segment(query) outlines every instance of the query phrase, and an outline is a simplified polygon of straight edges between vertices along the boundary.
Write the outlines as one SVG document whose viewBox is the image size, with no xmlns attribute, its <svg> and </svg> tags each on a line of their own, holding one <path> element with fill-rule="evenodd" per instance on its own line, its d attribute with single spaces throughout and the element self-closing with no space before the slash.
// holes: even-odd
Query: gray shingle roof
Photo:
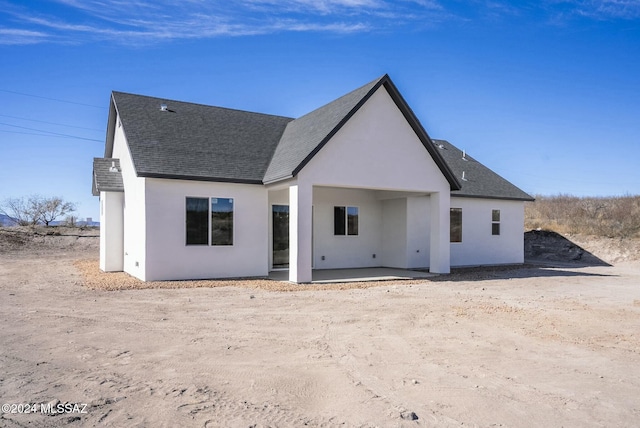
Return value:
<svg viewBox="0 0 640 428">
<path fill-rule="evenodd" d="M 290 118 L 182 102 L 113 91 L 113 101 L 120 118 L 130 149 L 137 175 L 145 177 L 177 178 L 208 181 L 226 181 L 250 183 L 261 183 L 271 157 Z M 161 111 L 161 104 L 167 105 L 167 111 Z"/>
<path fill-rule="evenodd" d="M 371 82 L 303 116 L 288 123 L 265 175 L 264 182 L 270 182 L 293 176 L 313 157 L 339 128 L 377 87 L 382 77 Z"/>
<path fill-rule="evenodd" d="M 221 181 L 259 184 L 273 182 L 296 175 L 306 164 L 357 111 L 379 87 L 383 85 L 451 185 L 452 196 L 481 197 L 522 200 L 533 200 L 530 196 L 469 156 L 467 161 L 462 160 L 462 152 L 444 140 L 431 140 L 389 77 L 385 75 L 300 118 L 296 119 L 117 92 L 113 92 L 109 129 L 105 154 L 107 158 L 94 160 L 94 193 L 100 189 L 122 191 L 122 181 L 111 183 L 101 176 L 104 166 L 111 167 L 112 142 L 116 110 L 121 121 L 137 175 L 144 177 L 172 178 L 208 181 Z M 462 181 L 462 170 L 466 175 L 467 181 Z M 166 112 L 161 109 L 162 103 L 166 105 Z"/>
<path fill-rule="evenodd" d="M 439 150 L 449 167 L 454 173 L 461 184 L 461 190 L 451 191 L 451 196 L 474 197 L 487 197 L 497 199 L 506 199 L 528 201 L 534 200 L 531 196 L 526 193 L 479 162 L 467 154 L 464 161 L 462 151 L 447 141 L 443 140 L 433 140 L 434 144 Z M 465 180 L 462 179 L 463 171 L 465 175 Z"/>
<path fill-rule="evenodd" d="M 96 197 L 102 191 L 109 191 L 124 192 L 124 187 L 120 167 L 120 163 L 119 159 L 109 158 L 94 158 L 93 163 L 93 179 L 92 192 Z M 112 170 L 114 166 L 117 171 Z"/>
</svg>

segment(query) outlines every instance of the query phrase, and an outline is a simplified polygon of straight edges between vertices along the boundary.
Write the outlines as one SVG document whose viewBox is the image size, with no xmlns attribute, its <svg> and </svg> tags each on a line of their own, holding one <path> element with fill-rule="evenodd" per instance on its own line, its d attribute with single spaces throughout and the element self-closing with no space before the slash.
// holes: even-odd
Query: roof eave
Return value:
<svg viewBox="0 0 640 428">
<path fill-rule="evenodd" d="M 242 184 L 250 184 L 254 185 L 257 184 L 261 185 L 263 184 L 262 180 L 257 179 L 242 179 L 223 177 L 196 176 L 192 176 L 175 174 L 170 174 L 147 172 L 138 172 L 137 177 L 148 178 L 171 179 L 193 181 L 214 182 L 218 182 Z"/>
<path fill-rule="evenodd" d="M 463 194 L 459 194 L 452 193 L 450 197 L 474 198 L 479 199 L 486 199 L 505 200 L 518 201 L 527 202 L 531 202 L 535 201 L 535 198 L 529 196 L 528 198 L 524 197 L 519 197 L 497 196 L 475 195 Z"/>
</svg>

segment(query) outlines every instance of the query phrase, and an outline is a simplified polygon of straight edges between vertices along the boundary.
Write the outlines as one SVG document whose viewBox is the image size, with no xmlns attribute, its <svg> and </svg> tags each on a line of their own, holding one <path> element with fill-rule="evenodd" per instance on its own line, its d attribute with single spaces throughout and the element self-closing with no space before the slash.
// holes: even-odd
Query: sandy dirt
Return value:
<svg viewBox="0 0 640 428">
<path fill-rule="evenodd" d="M 0 403 L 79 404 L 78 412 L 53 415 L 0 413 L 0 427 L 108 426 L 113 427 L 381 427 L 455 426 L 634 427 L 640 422 L 640 266 L 636 259 L 611 266 L 536 266 L 462 272 L 428 281 L 390 282 L 332 290 L 309 287 L 300 291 L 244 281 L 212 287 L 103 290 L 100 283 L 125 281 L 124 277 L 96 273 L 96 238 L 65 236 L 54 254 L 43 237 L 37 246 L 5 247 L 0 256 Z"/>
</svg>

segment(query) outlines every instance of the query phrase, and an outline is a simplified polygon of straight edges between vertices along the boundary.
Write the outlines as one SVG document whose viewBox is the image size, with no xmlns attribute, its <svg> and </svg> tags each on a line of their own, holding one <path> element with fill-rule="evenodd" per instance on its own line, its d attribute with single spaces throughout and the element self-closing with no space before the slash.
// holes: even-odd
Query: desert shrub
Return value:
<svg viewBox="0 0 640 428">
<path fill-rule="evenodd" d="M 578 233 L 590 235 L 612 237 L 627 237 L 640 236 L 640 196 L 600 197 L 581 197 L 561 194 L 554 196 L 548 196 L 536 195 L 536 201 L 525 204 L 525 228 L 530 229 L 538 229 L 550 230 L 560 233 Z"/>
</svg>

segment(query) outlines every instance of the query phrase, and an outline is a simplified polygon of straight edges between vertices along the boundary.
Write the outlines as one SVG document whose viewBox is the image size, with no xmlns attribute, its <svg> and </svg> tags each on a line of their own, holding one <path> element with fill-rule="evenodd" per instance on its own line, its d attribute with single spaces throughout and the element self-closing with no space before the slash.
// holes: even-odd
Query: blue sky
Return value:
<svg viewBox="0 0 640 428">
<path fill-rule="evenodd" d="M 59 195 L 78 204 L 78 216 L 98 218 L 98 199 L 90 195 L 92 157 L 102 157 L 110 91 L 115 90 L 293 117 L 300 116 L 388 72 L 432 138 L 445 138 L 531 194 L 571 193 L 582 197 L 640 193 L 640 0 L 549 0 L 510 2 L 497 0 L 277 0 L 212 1 L 198 0 L 33 0 L 29 2 L 0 0 L 0 200 L 36 193 L 47 196 Z"/>
</svg>

